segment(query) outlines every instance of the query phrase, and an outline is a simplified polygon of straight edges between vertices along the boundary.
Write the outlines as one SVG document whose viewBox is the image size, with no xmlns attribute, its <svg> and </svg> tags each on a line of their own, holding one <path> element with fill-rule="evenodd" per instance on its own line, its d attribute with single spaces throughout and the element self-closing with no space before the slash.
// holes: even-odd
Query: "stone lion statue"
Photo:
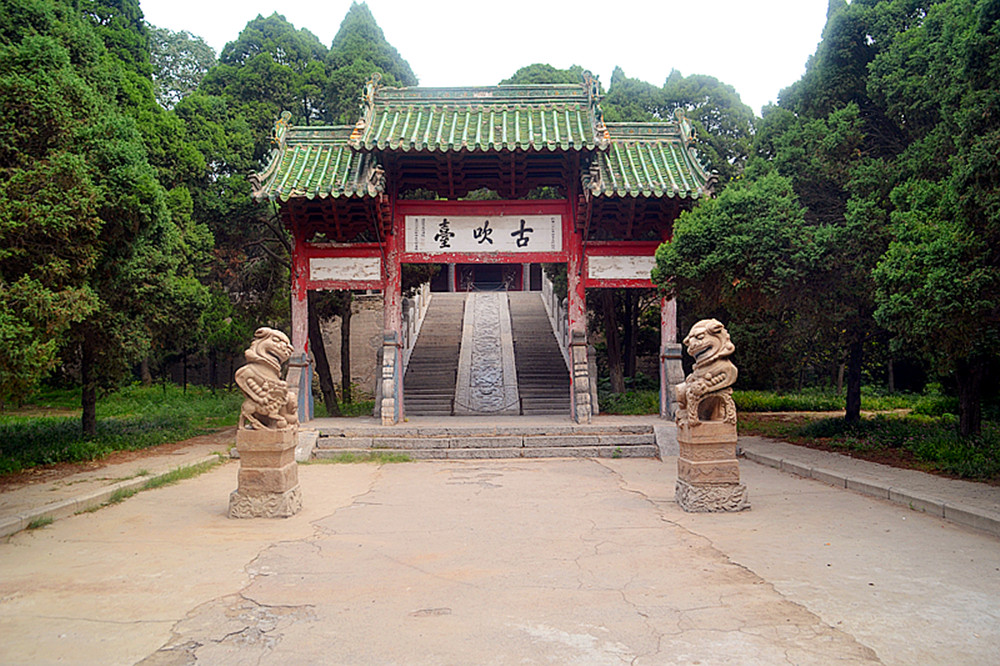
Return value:
<svg viewBox="0 0 1000 666">
<path fill-rule="evenodd" d="M 297 392 L 289 389 L 287 382 L 281 379 L 281 365 L 291 357 L 293 349 L 287 336 L 281 331 L 265 327 L 256 329 L 253 341 L 245 353 L 246 364 L 235 371 L 235 381 L 246 397 L 241 408 L 238 427 L 256 430 L 278 430 L 297 425 Z"/>
<path fill-rule="evenodd" d="M 732 397 L 732 386 L 736 381 L 738 372 L 736 366 L 727 358 L 735 352 L 735 347 L 722 323 L 713 318 L 697 322 L 683 341 L 689 355 L 695 359 L 693 370 L 675 390 L 678 405 L 676 420 L 678 425 L 698 426 L 702 421 L 720 421 L 736 425 L 736 409 Z"/>
</svg>

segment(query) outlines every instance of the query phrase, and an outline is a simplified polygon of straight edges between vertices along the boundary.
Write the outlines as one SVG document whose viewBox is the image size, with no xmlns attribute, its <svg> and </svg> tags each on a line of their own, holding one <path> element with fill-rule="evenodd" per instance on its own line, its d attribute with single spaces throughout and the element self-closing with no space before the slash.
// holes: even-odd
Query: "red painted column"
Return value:
<svg viewBox="0 0 1000 666">
<path fill-rule="evenodd" d="M 661 345 L 672 344 L 677 342 L 677 310 L 676 299 L 672 297 L 663 297 L 661 300 Z"/>
<path fill-rule="evenodd" d="M 385 279 L 384 298 L 384 323 L 383 327 L 385 331 L 393 331 L 401 335 L 402 320 L 401 275 L 400 255 L 402 250 L 399 246 L 402 235 L 402 229 L 396 229 L 394 234 L 386 238 L 384 275 Z"/>
<path fill-rule="evenodd" d="M 298 391 L 298 417 L 300 422 L 307 422 L 313 419 L 313 404 L 311 392 L 312 380 L 311 367 L 308 360 L 308 294 L 306 283 L 309 276 L 308 258 L 305 251 L 304 243 L 297 230 L 293 230 L 294 242 L 292 253 L 291 316 L 291 340 L 293 348 L 293 355 L 289 361 L 286 381 Z"/>
<path fill-rule="evenodd" d="M 303 241 L 296 234 L 292 254 L 292 283 L 291 306 L 291 340 L 295 354 L 306 354 L 308 350 L 308 305 L 306 284 L 309 269 Z"/>
<path fill-rule="evenodd" d="M 391 425 L 401 422 L 405 416 L 403 402 L 403 374 L 401 349 L 402 331 L 401 267 L 400 262 L 405 235 L 403 226 L 405 219 L 401 216 L 396 216 L 393 221 L 392 234 L 386 237 L 383 269 L 385 282 L 384 292 L 383 355 L 381 374 L 381 420 L 383 425 Z"/>
<path fill-rule="evenodd" d="M 568 326 L 570 331 L 581 330 L 586 337 L 586 299 L 583 275 L 584 264 L 582 235 L 574 229 L 570 233 L 568 245 L 568 263 L 567 267 L 568 277 Z"/>
<path fill-rule="evenodd" d="M 569 352 L 571 363 L 571 400 L 572 418 L 578 423 L 589 423 L 593 414 L 590 387 L 595 378 L 589 377 L 587 338 L 586 301 L 583 270 L 584 266 L 583 241 L 582 234 L 576 230 L 574 220 L 568 239 L 568 263 L 567 267 L 568 279 L 568 306 Z"/>
</svg>

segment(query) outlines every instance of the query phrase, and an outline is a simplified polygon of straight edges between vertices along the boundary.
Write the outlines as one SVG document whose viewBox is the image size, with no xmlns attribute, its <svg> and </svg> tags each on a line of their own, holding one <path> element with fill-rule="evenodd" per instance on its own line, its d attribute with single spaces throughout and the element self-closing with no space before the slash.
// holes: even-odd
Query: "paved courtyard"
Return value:
<svg viewBox="0 0 1000 666">
<path fill-rule="evenodd" d="M 1000 652 L 1000 538 L 900 506 L 747 461 L 740 465 L 754 508 L 739 514 L 684 514 L 673 501 L 676 459 L 656 460 L 587 460 L 428 462 L 385 465 L 305 465 L 300 468 L 305 510 L 291 519 L 238 521 L 226 518 L 228 493 L 236 487 L 235 461 L 177 485 L 141 493 L 124 502 L 6 538 L 0 547 L 0 664 L 169 664 L 992 664 Z"/>
</svg>

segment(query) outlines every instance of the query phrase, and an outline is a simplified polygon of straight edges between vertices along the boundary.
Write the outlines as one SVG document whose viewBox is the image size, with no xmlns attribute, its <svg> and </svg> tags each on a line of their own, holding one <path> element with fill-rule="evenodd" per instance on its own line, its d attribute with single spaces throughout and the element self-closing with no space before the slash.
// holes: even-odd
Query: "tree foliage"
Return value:
<svg viewBox="0 0 1000 666">
<path fill-rule="evenodd" d="M 499 85 L 519 85 L 558 84 L 579 84 L 583 77 L 583 68 L 576 64 L 567 69 L 559 69 L 544 63 L 536 63 L 520 68 L 510 77 L 499 82 Z"/>
<path fill-rule="evenodd" d="M 621 122 L 650 122 L 671 120 L 677 112 L 683 112 L 691 122 L 699 139 L 698 152 L 708 168 L 718 172 L 722 186 L 741 173 L 752 147 L 755 119 L 752 109 L 743 103 L 733 87 L 707 75 L 693 75 L 686 77 L 676 70 L 672 70 L 660 88 L 640 80 L 628 78 L 621 68 L 615 67 L 608 92 L 602 103 L 606 120 Z"/>
<path fill-rule="evenodd" d="M 137 3 L 71 3 L 4 0 L 5 14 L 13 19 L 4 24 L 0 46 L 0 125 L 11 139 L 0 152 L 0 295 L 4 302 L 3 333 L 5 345 L 0 395 L 5 400 L 39 381 L 61 359 L 79 357 L 84 378 L 84 431 L 93 433 L 96 387 L 113 383 L 168 329 L 175 335 L 178 323 L 193 315 L 204 302 L 204 289 L 184 261 L 211 244 L 211 238 L 172 218 L 167 195 L 147 157 L 145 137 L 139 130 L 152 101 L 146 33 Z"/>
<path fill-rule="evenodd" d="M 206 74 L 216 62 L 216 53 L 203 39 L 185 31 L 175 31 L 151 26 L 149 31 L 151 39 L 151 51 L 150 55 L 157 102 L 165 109 L 171 109 L 182 99 L 195 91 Z"/>
<path fill-rule="evenodd" d="M 367 80 L 376 72 L 381 74 L 383 84 L 389 86 L 415 86 L 419 81 L 409 65 L 388 42 L 365 3 L 353 3 L 333 40 L 326 60 L 329 76 L 326 99 L 332 121 L 339 124 L 352 124 L 357 120 L 360 95 Z"/>
</svg>

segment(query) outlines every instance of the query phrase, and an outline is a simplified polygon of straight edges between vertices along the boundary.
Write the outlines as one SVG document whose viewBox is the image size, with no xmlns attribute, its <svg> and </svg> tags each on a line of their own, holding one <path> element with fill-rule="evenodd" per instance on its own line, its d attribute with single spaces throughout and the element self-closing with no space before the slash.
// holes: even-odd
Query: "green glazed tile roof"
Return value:
<svg viewBox="0 0 1000 666">
<path fill-rule="evenodd" d="M 458 88 L 381 88 L 376 77 L 367 85 L 362 104 L 362 116 L 350 138 L 351 145 L 360 150 L 445 151 L 487 151 L 510 150 L 537 151 L 578 151 L 606 147 L 607 139 L 595 96 L 589 86 L 589 80 L 580 85 L 530 85 Z"/>
<path fill-rule="evenodd" d="M 607 127 L 611 140 L 607 151 L 596 152 L 590 159 L 590 168 L 583 174 L 583 184 L 594 196 L 621 197 L 627 196 L 696 198 L 710 194 L 715 178 L 703 168 L 692 145 L 690 126 L 681 115 L 675 122 L 659 123 L 608 123 Z"/>
<path fill-rule="evenodd" d="M 286 112 L 276 125 L 274 138 L 277 145 L 267 169 L 251 177 L 254 199 L 286 201 L 290 198 L 315 198 L 361 196 L 372 196 L 384 191 L 384 176 L 373 154 L 354 151 L 347 143 L 352 130 L 351 126 L 288 127 L 290 115 Z"/>
</svg>

